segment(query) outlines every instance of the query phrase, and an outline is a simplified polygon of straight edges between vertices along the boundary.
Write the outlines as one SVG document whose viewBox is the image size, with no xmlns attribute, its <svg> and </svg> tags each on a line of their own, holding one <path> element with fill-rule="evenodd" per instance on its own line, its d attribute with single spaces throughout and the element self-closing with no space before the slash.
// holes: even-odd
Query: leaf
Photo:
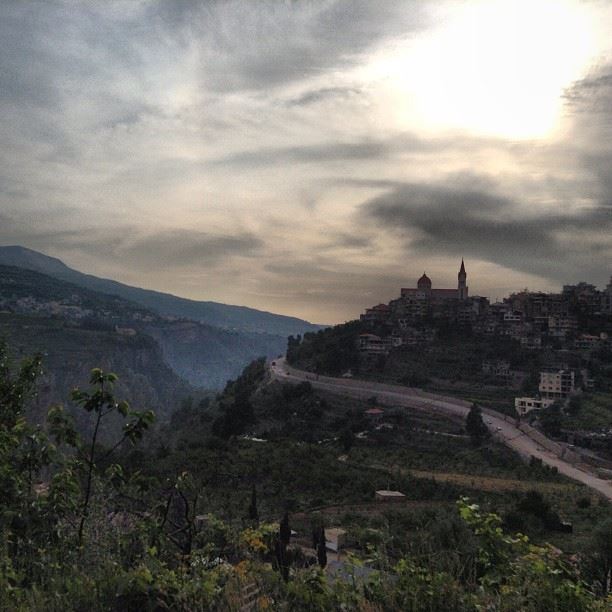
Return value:
<svg viewBox="0 0 612 612">
<path fill-rule="evenodd" d="M 127 401 L 122 401 L 117 404 L 117 409 L 120 414 L 124 417 L 127 417 L 129 412 L 129 405 Z"/>
</svg>

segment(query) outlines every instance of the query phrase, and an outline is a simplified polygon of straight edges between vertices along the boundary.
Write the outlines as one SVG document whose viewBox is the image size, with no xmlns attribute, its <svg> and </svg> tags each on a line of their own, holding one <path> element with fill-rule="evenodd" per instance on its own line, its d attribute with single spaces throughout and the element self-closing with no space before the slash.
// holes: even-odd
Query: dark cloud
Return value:
<svg viewBox="0 0 612 612">
<path fill-rule="evenodd" d="M 327 87 L 311 90 L 310 90 L 297 97 L 291 99 L 286 102 L 286 105 L 290 107 L 295 106 L 306 106 L 330 99 L 339 99 L 344 100 L 353 96 L 358 95 L 362 92 L 359 88 L 343 87 Z"/>
<path fill-rule="evenodd" d="M 313 145 L 307 145 L 284 147 L 264 147 L 236 153 L 214 161 L 214 165 L 233 165 L 247 167 L 254 167 L 283 164 L 312 164 L 328 162 L 357 161 L 383 161 L 399 155 L 416 154 L 423 154 L 448 149 L 450 142 L 446 140 L 426 140 L 411 134 L 403 134 L 392 138 L 366 138 L 350 142 L 336 142 Z M 364 182 L 373 182 L 364 178 Z M 352 179 L 342 179 L 348 181 Z"/>
<path fill-rule="evenodd" d="M 306 164 L 323 162 L 383 159 L 390 155 L 390 148 L 385 142 L 373 140 L 364 140 L 359 142 L 349 143 L 334 143 L 305 146 L 283 147 L 268 147 L 241 152 L 226 157 L 214 162 L 215 164 L 254 167 L 270 165 L 302 163 Z"/>
<path fill-rule="evenodd" d="M 342 234 L 338 234 L 333 240 L 331 244 L 334 246 L 353 249 L 365 249 L 371 247 L 373 243 L 371 237 L 360 234 L 344 233 Z"/>
<path fill-rule="evenodd" d="M 512 200 L 489 191 L 468 188 L 464 185 L 439 185 L 405 184 L 365 203 L 361 210 L 363 215 L 388 231 L 398 233 L 406 238 L 407 245 L 412 252 L 429 255 L 436 254 L 477 258 L 527 273 L 535 273 L 547 278 L 566 281 L 579 277 L 604 279 L 610 272 L 601 268 L 602 260 L 595 261 L 594 256 L 601 257 L 604 252 L 612 252 L 612 241 L 606 233 L 612 231 L 612 211 L 604 207 L 597 206 L 570 212 L 555 210 L 529 209 Z"/>
<path fill-rule="evenodd" d="M 255 235 L 247 233 L 239 233 L 232 235 L 222 235 L 206 233 L 193 230 L 169 230 L 143 236 L 140 228 L 129 226 L 99 229 L 94 227 L 61 230 L 29 228 L 8 218 L 4 219 L 0 215 L 0 244 L 16 243 L 46 252 L 50 251 L 86 255 L 120 263 L 128 264 L 136 269 L 163 268 L 194 265 L 209 266 L 237 257 L 256 256 L 264 245 L 263 241 Z"/>
<path fill-rule="evenodd" d="M 599 191 L 599 197 L 601 204 L 612 208 L 612 64 L 605 64 L 595 67 L 587 77 L 576 82 L 564 93 L 568 110 L 574 117 L 574 128 L 571 140 L 572 145 L 579 148 L 581 161 L 585 171 L 595 177 Z"/>
<path fill-rule="evenodd" d="M 571 111 L 577 113 L 602 113 L 612 118 L 612 110 L 610 107 L 610 98 L 612 95 L 612 65 L 600 66 L 596 69 L 592 71 L 590 75 L 573 83 L 564 93 L 567 108 Z"/>
<path fill-rule="evenodd" d="M 0 243 L 5 245 L 16 244 L 45 252 L 80 253 L 113 260 L 117 251 L 133 232 L 134 228 L 110 229 L 84 228 L 80 229 L 57 229 L 40 227 L 33 223 L 29 224 L 23 223 L 23 216 L 17 220 L 11 219 L 0 227 Z M 41 225 L 40 218 L 37 225 Z M 47 215 L 41 215 L 42 219 Z"/>
<path fill-rule="evenodd" d="M 323 252 L 329 252 L 337 249 L 350 250 L 365 250 L 370 249 L 373 245 L 373 236 L 368 233 L 362 232 L 338 232 L 325 235 L 325 239 L 318 248 Z"/>
<path fill-rule="evenodd" d="M 528 143 L 523 145 L 502 140 L 498 138 L 469 136 L 422 137 L 412 133 L 404 132 L 390 137 L 378 137 L 363 138 L 350 141 L 280 147 L 264 147 L 241 151 L 213 161 L 212 165 L 234 165 L 244 167 L 257 167 L 284 164 L 310 164 L 349 161 L 382 161 L 410 156 L 443 155 L 468 153 L 472 154 L 486 150 L 504 153 L 523 153 L 533 147 Z M 372 187 L 388 186 L 397 182 L 366 177 L 362 178 L 342 177 L 338 181 L 357 186 Z"/>
<path fill-rule="evenodd" d="M 168 267 L 197 265 L 202 266 L 213 265 L 236 257 L 253 256 L 257 254 L 263 246 L 263 241 L 254 235 L 246 233 L 231 235 L 215 235 L 196 231 L 180 230 L 171 230 L 158 233 L 131 241 L 120 248 L 119 255 L 140 266 L 167 268 Z"/>
</svg>

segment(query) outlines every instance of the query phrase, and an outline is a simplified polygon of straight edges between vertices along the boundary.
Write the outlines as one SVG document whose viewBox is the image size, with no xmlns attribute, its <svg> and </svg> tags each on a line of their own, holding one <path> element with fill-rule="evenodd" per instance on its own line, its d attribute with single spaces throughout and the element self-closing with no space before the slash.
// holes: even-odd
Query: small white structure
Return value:
<svg viewBox="0 0 612 612">
<path fill-rule="evenodd" d="M 375 493 L 375 500 L 383 502 L 400 502 L 405 500 L 406 496 L 402 493 L 398 491 L 388 490 L 377 490 Z"/>
<path fill-rule="evenodd" d="M 325 528 L 325 534 L 326 548 L 335 552 L 337 552 L 346 546 L 347 536 L 347 531 L 341 528 Z"/>
</svg>

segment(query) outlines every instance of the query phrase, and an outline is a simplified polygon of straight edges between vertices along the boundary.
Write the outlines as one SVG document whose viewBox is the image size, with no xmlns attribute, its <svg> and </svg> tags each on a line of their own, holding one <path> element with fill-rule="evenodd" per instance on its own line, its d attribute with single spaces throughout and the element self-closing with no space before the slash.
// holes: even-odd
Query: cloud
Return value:
<svg viewBox="0 0 612 612">
<path fill-rule="evenodd" d="M 574 120 L 574 126 L 571 138 L 572 145 L 579 147 L 582 164 L 585 171 L 595 177 L 599 190 L 599 197 L 602 205 L 612 208 L 612 127 L 612 62 L 595 67 L 587 77 L 576 82 L 565 92 L 567 107 Z"/>
<path fill-rule="evenodd" d="M 602 113 L 607 115 L 609 119 L 612 115 L 612 110 L 609 104 L 612 93 L 612 65 L 603 65 L 593 69 L 589 75 L 584 78 L 574 82 L 564 93 L 567 108 L 574 113 Z"/>
<path fill-rule="evenodd" d="M 178 2 L 164 0 L 147 7 L 146 19 L 161 26 L 167 34 L 182 41 L 185 49 L 195 49 L 203 67 L 200 75 L 205 88 L 219 92 L 266 89 L 313 78 L 333 69 L 342 69 L 355 64 L 365 52 L 384 40 L 424 28 L 429 20 L 422 5 L 398 0 L 387 0 L 383 3 L 373 3 L 369 0 L 329 0 L 321 2 L 281 3 L 270 0 L 251 2 L 240 0 L 221 2 Z"/>
<path fill-rule="evenodd" d="M 361 93 L 361 89 L 354 87 L 339 87 L 327 87 L 309 90 L 298 96 L 287 101 L 286 105 L 290 107 L 298 106 L 306 106 L 330 99 L 342 100 Z"/>
<path fill-rule="evenodd" d="M 455 144 L 460 148 L 477 146 L 484 146 L 484 142 L 477 139 L 470 140 L 471 146 L 464 141 L 460 143 L 454 139 L 442 138 L 426 140 L 413 134 L 402 134 L 385 138 L 363 138 L 350 141 L 323 142 L 318 144 L 281 147 L 262 147 L 238 152 L 212 161 L 213 165 L 223 165 L 249 167 L 256 167 L 283 164 L 313 164 L 329 162 L 358 161 L 383 161 L 409 154 L 420 155 L 447 150 Z M 346 177 L 341 180 L 361 180 L 365 183 L 373 181 L 366 179 L 351 179 Z"/>
<path fill-rule="evenodd" d="M 436 254 L 477 258 L 510 268 L 566 282 L 576 276 L 603 279 L 608 272 L 601 269 L 601 258 L 605 253 L 612 254 L 612 242 L 609 237 L 612 230 L 612 211 L 602 205 L 565 212 L 552 208 L 547 209 L 528 207 L 490 190 L 482 190 L 482 184 L 470 189 L 459 180 L 459 184 L 404 184 L 366 202 L 361 206 L 361 214 L 368 220 L 372 220 L 387 231 L 403 235 L 407 251 L 431 256 Z"/>
<path fill-rule="evenodd" d="M 612 199 L 611 66 L 602 64 L 566 91 L 569 137 L 535 142 L 517 141 L 427 127 L 413 114 L 416 102 L 410 96 L 411 70 L 428 64 L 410 55 L 464 11 L 462 3 L 350 0 L 291 2 L 236 0 L 146 0 L 142 2 L 10 2 L 0 2 L 0 192 L 0 242 L 21 244 L 59 256 L 75 268 L 164 291 L 282 310 L 317 320 L 337 320 L 361 306 L 388 297 L 385 291 L 407 281 L 403 269 L 426 264 L 443 283 L 449 259 L 464 255 L 525 271 L 511 278 L 529 278 L 528 271 L 565 282 L 575 277 L 601 281 L 602 268 L 609 259 Z"/>
<path fill-rule="evenodd" d="M 309 164 L 324 162 L 343 161 L 351 161 L 379 159 L 387 158 L 391 151 L 385 142 L 373 140 L 365 140 L 360 142 L 332 143 L 303 146 L 281 147 L 265 147 L 233 154 L 215 161 L 214 164 L 253 167 L 282 164 L 292 164 L 296 163 Z"/>
<path fill-rule="evenodd" d="M 134 240 L 120 248 L 119 254 L 139 266 L 162 267 L 188 266 L 192 265 L 209 266 L 238 257 L 254 256 L 261 250 L 264 244 L 263 240 L 251 234 L 246 233 L 231 235 L 215 235 L 197 231 L 185 230 L 170 230 L 157 233 Z"/>
<path fill-rule="evenodd" d="M 80 254 L 90 257 L 99 257 L 138 269 L 202 266 L 211 267 L 238 257 L 253 257 L 260 253 L 265 244 L 262 239 L 251 233 L 216 234 L 190 230 L 177 229 L 146 233 L 136 226 L 120 226 L 112 228 L 52 229 L 26 228 L 11 218 L 0 216 L 3 225 L 0 229 L 0 243 L 8 244 L 14 242 L 47 252 Z"/>
</svg>

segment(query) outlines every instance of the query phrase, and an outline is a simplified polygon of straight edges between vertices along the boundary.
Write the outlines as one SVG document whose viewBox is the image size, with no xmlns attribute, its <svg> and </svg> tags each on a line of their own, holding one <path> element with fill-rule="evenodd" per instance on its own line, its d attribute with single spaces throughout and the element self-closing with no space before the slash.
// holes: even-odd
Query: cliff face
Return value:
<svg viewBox="0 0 612 612">
<path fill-rule="evenodd" d="M 18 360 L 38 352 L 42 354 L 44 374 L 39 382 L 38 393 L 30 405 L 31 417 L 37 422 L 43 423 L 48 409 L 53 404 L 62 403 L 69 407 L 69 391 L 76 386 L 87 388 L 91 369 L 95 367 L 114 372 L 120 377 L 115 389 L 117 397 L 128 400 L 135 410 L 154 409 L 158 421 L 166 420 L 182 399 L 194 391 L 165 363 L 160 347 L 153 339 L 142 334 L 128 336 L 112 331 L 101 331 L 72 327 L 65 320 L 0 313 L 0 338 L 7 340 L 12 355 Z M 74 410 L 80 429 L 87 430 L 89 419 L 86 415 Z"/>
<path fill-rule="evenodd" d="M 260 357 L 273 357 L 286 351 L 286 339 L 275 335 L 227 331 L 190 321 L 156 322 L 143 328 L 145 332 L 157 341 L 161 347 L 164 358 L 173 369 L 193 385 L 208 388 L 223 388 L 228 379 L 237 377 L 248 363 Z"/>
</svg>

